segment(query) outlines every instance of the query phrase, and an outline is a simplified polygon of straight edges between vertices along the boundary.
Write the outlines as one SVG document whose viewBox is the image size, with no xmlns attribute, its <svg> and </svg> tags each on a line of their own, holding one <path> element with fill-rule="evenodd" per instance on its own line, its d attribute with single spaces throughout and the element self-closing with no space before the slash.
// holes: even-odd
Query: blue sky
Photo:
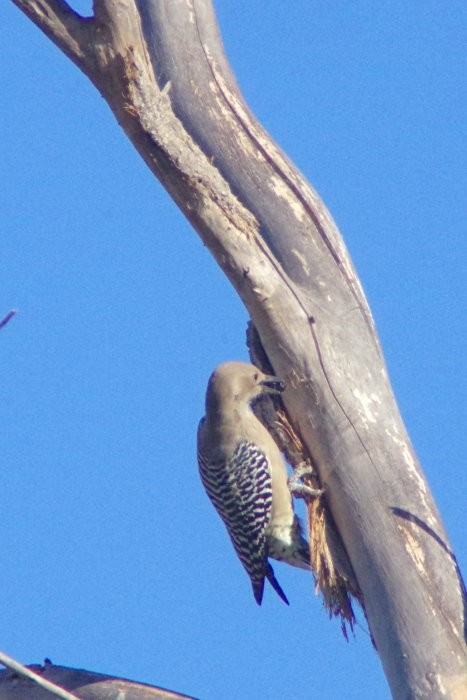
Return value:
<svg viewBox="0 0 467 700">
<path fill-rule="evenodd" d="M 10 2 L 0 3 L 3 59 L 0 64 L 3 101 L 0 209 L 2 274 L 0 317 L 15 306 L 19 314 L 0 332 L 3 400 L 0 406 L 3 462 L 2 497 L 1 649 L 28 664 L 50 657 L 54 663 L 124 676 L 211 700 L 305 698 L 389 698 L 378 658 L 363 630 L 346 643 L 336 621 L 329 621 L 306 573 L 277 564 L 275 572 L 291 603 L 288 609 L 269 588 L 260 609 L 255 604 L 248 581 L 199 482 L 195 457 L 195 435 L 210 371 L 223 360 L 247 358 L 244 340 L 247 313 L 206 249 L 136 153 L 95 88 Z M 466 259 L 467 197 L 467 5 L 463 2 L 284 2 L 217 0 L 216 5 L 226 50 L 246 99 L 260 120 L 316 187 L 338 223 L 369 298 L 400 407 L 440 509 L 462 568 L 467 569 L 466 519 L 467 387 L 466 373 L 467 309 Z"/>
</svg>

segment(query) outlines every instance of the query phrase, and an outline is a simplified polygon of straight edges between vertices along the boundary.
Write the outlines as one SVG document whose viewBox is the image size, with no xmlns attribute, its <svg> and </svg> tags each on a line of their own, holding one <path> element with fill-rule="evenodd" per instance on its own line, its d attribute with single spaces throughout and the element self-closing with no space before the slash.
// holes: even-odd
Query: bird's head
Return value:
<svg viewBox="0 0 467 700">
<path fill-rule="evenodd" d="M 208 385 L 206 397 L 206 409 L 224 405 L 227 402 L 234 402 L 250 404 L 257 398 L 265 394 L 279 394 L 284 391 L 285 385 L 278 377 L 265 374 L 255 366 L 248 363 L 236 361 L 229 361 L 218 366 L 211 376 Z"/>
</svg>

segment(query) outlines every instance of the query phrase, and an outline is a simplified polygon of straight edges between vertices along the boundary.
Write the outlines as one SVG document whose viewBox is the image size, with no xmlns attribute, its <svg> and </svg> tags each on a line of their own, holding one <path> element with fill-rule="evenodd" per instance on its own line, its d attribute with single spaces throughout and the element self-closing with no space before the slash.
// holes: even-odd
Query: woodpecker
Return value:
<svg viewBox="0 0 467 700">
<path fill-rule="evenodd" d="M 288 487 L 287 471 L 279 449 L 272 437 L 250 408 L 253 401 L 263 394 L 279 394 L 285 389 L 284 385 L 277 377 L 266 375 L 254 366 L 243 362 L 227 362 L 218 366 L 209 379 L 206 395 L 206 415 L 201 419 L 198 430 L 198 461 L 201 480 L 210 499 L 225 525 L 239 559 L 250 577 L 256 602 L 261 606 L 265 577 L 283 601 L 289 605 L 287 598 L 277 580 L 268 558 L 272 558 L 303 569 L 310 569 L 309 546 L 302 534 L 299 520 L 293 510 L 291 494 Z"/>
</svg>

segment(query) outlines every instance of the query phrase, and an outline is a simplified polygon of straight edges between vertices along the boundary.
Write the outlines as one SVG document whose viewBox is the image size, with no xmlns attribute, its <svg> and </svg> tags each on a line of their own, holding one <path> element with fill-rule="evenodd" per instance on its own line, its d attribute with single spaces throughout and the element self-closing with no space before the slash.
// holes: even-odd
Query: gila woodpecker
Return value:
<svg viewBox="0 0 467 700">
<path fill-rule="evenodd" d="M 209 497 L 225 525 L 239 559 L 250 577 L 256 602 L 261 605 L 265 577 L 287 605 L 288 601 L 276 579 L 268 557 L 305 569 L 309 569 L 309 547 L 302 535 L 300 523 L 293 510 L 292 500 L 287 481 L 287 471 L 278 447 L 267 430 L 250 409 L 252 402 L 262 394 L 277 394 L 284 390 L 284 385 L 277 377 L 266 375 L 252 365 L 242 362 L 227 362 L 217 367 L 209 379 L 206 395 L 206 414 L 198 427 L 198 460 L 201 479 Z"/>
</svg>

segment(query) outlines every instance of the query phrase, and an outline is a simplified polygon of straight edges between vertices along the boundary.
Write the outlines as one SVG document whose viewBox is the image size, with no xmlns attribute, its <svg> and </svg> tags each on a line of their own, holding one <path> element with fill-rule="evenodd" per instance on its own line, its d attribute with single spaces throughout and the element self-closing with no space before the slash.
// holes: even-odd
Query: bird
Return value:
<svg viewBox="0 0 467 700">
<path fill-rule="evenodd" d="M 266 578 L 286 605 L 290 603 L 276 578 L 269 557 L 303 569 L 310 569 L 309 545 L 303 536 L 299 519 L 294 512 L 288 482 L 287 470 L 279 449 L 269 432 L 252 411 L 253 402 L 264 394 L 281 394 L 286 387 L 278 377 L 266 374 L 250 363 L 230 360 L 218 366 L 210 376 L 206 392 L 205 415 L 200 421 L 197 435 L 198 461 L 200 477 L 208 496 L 225 525 L 235 550 L 251 581 L 254 597 L 259 606 L 262 602 Z"/>
</svg>

